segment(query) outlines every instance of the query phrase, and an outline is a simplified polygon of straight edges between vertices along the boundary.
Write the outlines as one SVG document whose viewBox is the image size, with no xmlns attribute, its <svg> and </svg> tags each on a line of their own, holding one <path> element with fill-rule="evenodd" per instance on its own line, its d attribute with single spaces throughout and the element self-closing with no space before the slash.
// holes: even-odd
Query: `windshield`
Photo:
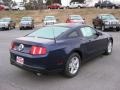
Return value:
<svg viewBox="0 0 120 90">
<path fill-rule="evenodd" d="M 47 21 L 52 20 L 56 20 L 55 17 L 45 17 L 45 19 L 43 20 Z"/>
<path fill-rule="evenodd" d="M 2 18 L 1 20 L 0 18 L 0 22 L 10 22 L 11 19 L 9 18 Z"/>
<path fill-rule="evenodd" d="M 44 27 L 26 36 L 29 37 L 36 37 L 41 38 L 52 39 L 56 38 L 63 33 L 69 29 L 70 28 L 62 27 Z"/>
<path fill-rule="evenodd" d="M 103 15 L 102 18 L 104 20 L 115 20 L 116 18 L 112 15 Z"/>
<path fill-rule="evenodd" d="M 32 21 L 32 18 L 26 17 L 24 18 L 22 18 L 21 21 Z"/>
<path fill-rule="evenodd" d="M 75 20 L 82 20 L 82 17 L 80 16 L 71 16 L 70 19 Z"/>
</svg>

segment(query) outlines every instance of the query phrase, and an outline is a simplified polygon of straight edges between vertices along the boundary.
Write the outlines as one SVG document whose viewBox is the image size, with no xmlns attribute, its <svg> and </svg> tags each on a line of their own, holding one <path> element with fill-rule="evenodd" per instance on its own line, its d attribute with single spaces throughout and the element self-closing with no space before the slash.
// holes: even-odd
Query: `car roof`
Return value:
<svg viewBox="0 0 120 90">
<path fill-rule="evenodd" d="M 68 15 L 72 17 L 73 16 L 81 16 L 79 15 Z"/>
<path fill-rule="evenodd" d="M 28 16 L 30 17 L 21 17 L 24 18 L 31 18 L 32 20 L 32 17 Z"/>
<path fill-rule="evenodd" d="M 64 27 L 73 28 L 87 26 L 82 24 L 76 23 L 58 23 L 60 24 L 55 24 L 52 26 Z"/>
<path fill-rule="evenodd" d="M 54 16 L 44 16 L 47 17 L 56 17 Z"/>
</svg>

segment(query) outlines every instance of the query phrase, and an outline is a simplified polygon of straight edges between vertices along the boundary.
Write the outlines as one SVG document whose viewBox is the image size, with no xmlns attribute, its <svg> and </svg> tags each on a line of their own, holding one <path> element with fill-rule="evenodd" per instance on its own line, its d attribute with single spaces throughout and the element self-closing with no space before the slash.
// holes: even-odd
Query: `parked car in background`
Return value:
<svg viewBox="0 0 120 90">
<path fill-rule="evenodd" d="M 10 18 L 1 18 L 0 21 L 0 29 L 3 30 L 7 30 L 14 29 L 16 25 L 15 21 Z"/>
<path fill-rule="evenodd" d="M 92 59 L 97 56 L 102 54 L 106 54 L 108 55 L 112 53 L 113 39 L 110 35 L 97 30 L 91 27 L 86 25 L 74 24 L 69 24 L 63 23 L 65 24 L 58 24 L 50 26 L 43 27 L 23 37 L 18 38 L 14 40 L 13 41 L 11 45 L 12 45 L 10 51 L 10 60 L 11 64 L 23 69 L 34 72 L 35 73 L 46 73 L 56 71 L 64 73 L 67 77 L 73 77 L 77 75 L 79 71 L 81 64 L 81 63 L 86 61 Z"/>
<path fill-rule="evenodd" d="M 22 17 L 20 21 L 20 22 L 19 26 L 20 30 L 27 29 L 25 28 L 33 29 L 34 27 L 34 19 L 31 17 Z"/>
<path fill-rule="evenodd" d="M 12 10 L 25 10 L 25 7 L 23 6 L 16 6 L 18 5 L 14 6 L 13 5 Z"/>
<path fill-rule="evenodd" d="M 25 4 L 23 2 L 19 2 L 19 4 L 17 1 L 16 5 L 12 6 L 12 10 L 25 10 L 26 8 L 25 9 Z"/>
<path fill-rule="evenodd" d="M 63 9 L 64 8 L 61 4 L 57 3 L 53 3 L 55 4 L 48 5 L 48 9 Z"/>
<path fill-rule="evenodd" d="M 114 16 L 110 14 L 100 14 L 95 18 L 93 20 L 93 25 L 95 28 L 99 28 L 103 31 L 109 29 L 113 29 L 111 30 L 116 29 L 118 31 L 120 31 L 120 21 Z"/>
<path fill-rule="evenodd" d="M 10 10 L 10 7 L 7 6 L 3 4 L 4 5 L 0 5 L 0 6 L 4 8 L 4 10 Z"/>
<path fill-rule="evenodd" d="M 4 6 L 5 10 L 10 10 L 10 7 L 6 6 Z"/>
<path fill-rule="evenodd" d="M 42 20 L 45 26 L 46 25 L 50 25 L 55 24 L 59 21 L 58 20 L 55 16 L 45 16 L 43 20 Z"/>
<path fill-rule="evenodd" d="M 4 9 L 3 5 L 0 5 L 0 11 L 4 10 L 5 8 Z"/>
<path fill-rule="evenodd" d="M 96 6 L 94 7 L 99 8 L 116 8 L 114 9 L 120 8 L 120 5 L 119 4 L 115 4 L 109 1 L 105 1 L 101 2 L 100 1 L 94 5 Z"/>
<path fill-rule="evenodd" d="M 70 9 L 75 8 L 82 8 L 86 7 L 86 4 L 77 2 L 71 2 L 69 6 L 66 7 L 68 8 L 72 8 Z"/>
<path fill-rule="evenodd" d="M 85 24 L 85 19 L 83 18 L 79 15 L 69 15 L 66 21 L 66 23 L 74 23 Z"/>
</svg>

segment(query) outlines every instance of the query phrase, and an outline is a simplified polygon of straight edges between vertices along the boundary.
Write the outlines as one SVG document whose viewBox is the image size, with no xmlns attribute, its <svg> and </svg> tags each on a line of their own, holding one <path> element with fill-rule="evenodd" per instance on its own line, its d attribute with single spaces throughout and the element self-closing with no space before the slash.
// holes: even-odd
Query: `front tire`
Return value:
<svg viewBox="0 0 120 90">
<path fill-rule="evenodd" d="M 23 30 L 23 28 L 21 27 L 18 29 Z"/>
<path fill-rule="evenodd" d="M 81 59 L 79 55 L 80 54 L 74 53 L 72 54 L 71 54 L 66 63 L 64 72 L 65 76 L 66 76 L 70 78 L 75 77 L 78 73 L 80 68 L 81 60 Z"/>
<path fill-rule="evenodd" d="M 108 42 L 107 50 L 106 48 L 105 55 L 110 55 L 112 52 L 113 44 L 111 40 Z"/>
<path fill-rule="evenodd" d="M 102 32 L 103 31 L 105 31 L 105 26 L 103 24 L 101 27 Z"/>
</svg>

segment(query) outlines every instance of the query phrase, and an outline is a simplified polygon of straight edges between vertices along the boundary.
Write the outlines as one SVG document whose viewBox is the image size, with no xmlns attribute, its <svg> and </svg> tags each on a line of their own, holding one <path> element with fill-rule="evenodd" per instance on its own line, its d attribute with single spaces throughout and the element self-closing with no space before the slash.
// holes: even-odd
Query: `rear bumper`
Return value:
<svg viewBox="0 0 120 90">
<path fill-rule="evenodd" d="M 18 64 L 17 62 L 12 59 L 10 59 L 10 62 L 11 64 L 16 66 L 24 70 L 30 71 L 33 72 L 38 72 L 43 73 L 47 72 L 46 73 L 50 71 L 46 70 L 46 68 L 40 67 L 35 67 L 24 64 L 22 65 Z"/>
<path fill-rule="evenodd" d="M 23 53 L 25 54 L 15 51 L 11 50 L 10 55 L 10 62 L 11 64 L 16 66 L 22 69 L 29 71 L 36 72 L 45 73 L 54 72 L 58 72 L 62 70 L 63 70 L 63 68 L 64 64 L 60 61 L 58 61 L 63 59 L 58 59 L 62 57 L 54 57 L 52 58 L 53 55 L 39 56 L 34 56 L 27 54 Z M 23 64 L 19 64 L 16 59 L 18 56 L 24 58 L 24 63 Z"/>
<path fill-rule="evenodd" d="M 20 28 L 32 28 L 32 26 L 20 26 Z"/>
</svg>

